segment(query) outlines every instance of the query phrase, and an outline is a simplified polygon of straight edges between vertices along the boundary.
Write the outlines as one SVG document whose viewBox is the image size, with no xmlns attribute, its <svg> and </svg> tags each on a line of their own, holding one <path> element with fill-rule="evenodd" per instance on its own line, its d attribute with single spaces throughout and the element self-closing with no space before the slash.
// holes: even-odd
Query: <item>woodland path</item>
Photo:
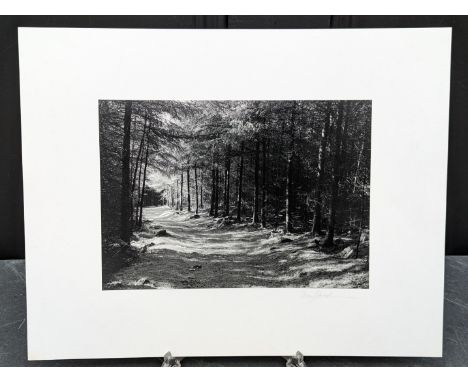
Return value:
<svg viewBox="0 0 468 382">
<path fill-rule="evenodd" d="M 143 214 L 145 230 L 136 233 L 131 245 L 141 253 L 131 264 L 114 274 L 104 289 L 167 288 L 225 288 L 248 287 L 305 287 L 328 288 L 368 288 L 368 264 L 366 258 L 344 259 L 328 254 L 322 253 L 314 246 L 311 235 L 291 235 L 286 237 L 292 241 L 280 242 L 285 236 L 267 229 L 258 228 L 246 223 L 225 225 L 222 219 L 214 219 L 205 212 L 201 212 L 198 218 L 193 218 L 193 213 L 176 211 L 167 207 L 146 207 Z"/>
</svg>

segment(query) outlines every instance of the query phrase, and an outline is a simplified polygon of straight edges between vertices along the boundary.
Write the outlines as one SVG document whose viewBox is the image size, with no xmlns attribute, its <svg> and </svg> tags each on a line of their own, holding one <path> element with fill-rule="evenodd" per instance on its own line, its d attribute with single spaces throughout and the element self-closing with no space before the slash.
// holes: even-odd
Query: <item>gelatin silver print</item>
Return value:
<svg viewBox="0 0 468 382">
<path fill-rule="evenodd" d="M 368 100 L 341 100 L 319 101 L 298 100 L 276 101 L 249 100 L 245 101 L 101 100 L 99 104 L 101 182 L 102 270 L 103 289 L 268 288 L 369 288 L 369 217 L 372 103 Z"/>
</svg>

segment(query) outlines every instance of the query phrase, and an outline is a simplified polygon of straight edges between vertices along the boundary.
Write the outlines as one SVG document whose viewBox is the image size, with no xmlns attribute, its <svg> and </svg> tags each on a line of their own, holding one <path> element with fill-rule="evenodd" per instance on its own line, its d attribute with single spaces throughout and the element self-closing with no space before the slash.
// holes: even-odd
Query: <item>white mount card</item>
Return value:
<svg viewBox="0 0 468 382">
<path fill-rule="evenodd" d="M 442 339 L 445 228 L 451 29 L 267 30 L 147 30 L 19 28 L 19 40 L 26 251 L 28 350 L 29 360 L 163 356 L 169 349 L 176 356 L 274 356 L 301 353 L 311 356 L 442 356 Z"/>
</svg>

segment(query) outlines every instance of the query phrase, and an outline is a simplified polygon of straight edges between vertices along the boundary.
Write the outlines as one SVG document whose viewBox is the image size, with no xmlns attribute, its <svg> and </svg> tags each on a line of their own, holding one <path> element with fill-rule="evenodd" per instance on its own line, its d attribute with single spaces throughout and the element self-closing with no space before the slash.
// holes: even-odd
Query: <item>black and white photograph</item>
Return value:
<svg viewBox="0 0 468 382">
<path fill-rule="evenodd" d="M 103 289 L 268 288 L 369 288 L 369 219 L 372 104 L 370 100 L 196 101 L 156 100 L 152 101 L 99 100 L 101 182 L 102 276 Z"/>
</svg>

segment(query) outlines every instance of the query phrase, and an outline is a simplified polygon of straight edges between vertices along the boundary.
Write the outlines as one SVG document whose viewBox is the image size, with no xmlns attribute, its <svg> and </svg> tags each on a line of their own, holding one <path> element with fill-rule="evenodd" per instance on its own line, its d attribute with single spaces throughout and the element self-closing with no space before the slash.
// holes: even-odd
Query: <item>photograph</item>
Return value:
<svg viewBox="0 0 468 382">
<path fill-rule="evenodd" d="M 369 288 L 369 223 L 371 132 L 371 100 L 342 100 L 226 101 L 194 101 L 158 100 L 151 101 L 99 100 L 101 183 L 102 269 L 103 289 L 269 288 Z"/>
</svg>

